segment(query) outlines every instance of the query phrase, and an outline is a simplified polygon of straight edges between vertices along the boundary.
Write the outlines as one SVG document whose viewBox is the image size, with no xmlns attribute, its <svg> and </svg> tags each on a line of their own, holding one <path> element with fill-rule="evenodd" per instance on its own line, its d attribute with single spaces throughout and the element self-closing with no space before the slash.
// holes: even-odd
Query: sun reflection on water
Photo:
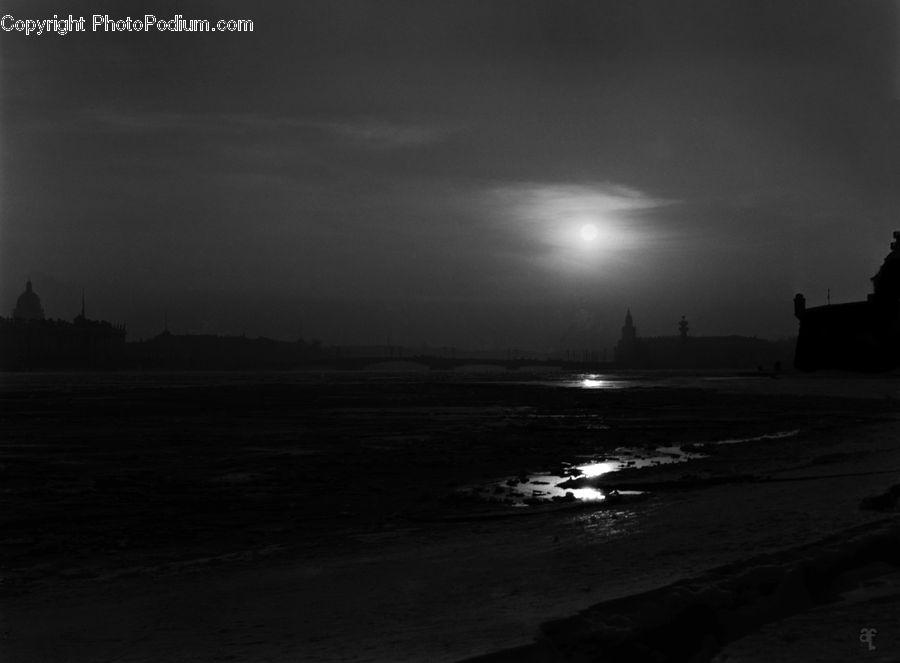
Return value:
<svg viewBox="0 0 900 663">
<path fill-rule="evenodd" d="M 654 448 L 630 447 L 618 447 L 609 455 L 600 456 L 590 462 L 592 454 L 582 455 L 580 465 L 563 461 L 557 472 L 521 473 L 474 488 L 472 493 L 490 502 L 518 507 L 570 502 L 597 502 L 606 500 L 608 504 L 616 504 L 620 498 L 628 498 L 644 495 L 641 491 L 618 490 L 613 488 L 606 492 L 598 488 L 584 485 L 581 480 L 592 479 L 615 472 L 639 470 L 652 467 L 683 463 L 708 456 L 708 448 L 717 445 L 779 439 L 796 435 L 802 432 L 798 429 L 764 434 L 752 437 L 686 444 L 659 445 Z M 586 385 L 601 386 L 605 381 L 598 375 L 587 375 L 581 382 Z M 554 414 L 545 416 L 563 416 Z"/>
<path fill-rule="evenodd" d="M 601 491 L 597 489 L 587 487 L 589 488 L 581 488 L 569 489 L 568 492 L 571 492 L 575 499 L 585 501 L 598 501 L 606 499 L 606 495 Z"/>
<path fill-rule="evenodd" d="M 577 468 L 583 476 L 589 478 L 598 476 L 621 469 L 621 463 L 606 461 L 577 466 Z"/>
<path fill-rule="evenodd" d="M 604 379 L 599 375 L 595 374 L 586 375 L 581 381 L 580 384 L 583 388 L 607 388 L 611 386 L 611 381 Z"/>
<path fill-rule="evenodd" d="M 590 378 L 586 378 L 582 380 L 581 385 L 586 388 L 600 388 L 606 386 L 606 381 L 597 379 Z"/>
</svg>

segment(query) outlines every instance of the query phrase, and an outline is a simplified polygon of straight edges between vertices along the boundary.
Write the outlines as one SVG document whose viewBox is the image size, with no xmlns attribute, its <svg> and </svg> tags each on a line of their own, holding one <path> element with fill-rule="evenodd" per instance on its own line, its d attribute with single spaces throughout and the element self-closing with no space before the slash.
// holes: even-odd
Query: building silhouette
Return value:
<svg viewBox="0 0 900 663">
<path fill-rule="evenodd" d="M 11 318 L 0 318 L 0 370 L 15 370 L 97 368 L 109 368 L 117 366 L 124 356 L 126 332 L 125 327 L 108 322 L 88 319 L 85 314 L 83 294 L 80 314 L 71 322 L 63 320 L 45 318 L 40 298 L 33 288 L 32 283 L 29 279 L 23 292 L 18 298 Z"/>
<path fill-rule="evenodd" d="M 639 337 L 630 309 L 626 315 L 621 337 L 615 348 L 615 361 L 622 368 L 667 369 L 708 369 L 721 368 L 758 370 L 763 367 L 774 368 L 791 355 L 793 341 L 771 341 L 764 339 L 736 335 L 724 336 L 689 336 L 690 326 L 684 315 L 677 325 L 678 334 L 670 336 Z"/>
<path fill-rule="evenodd" d="M 13 311 L 12 317 L 16 320 L 44 320 L 44 312 L 40 301 L 40 297 L 34 292 L 30 278 L 26 283 L 26 290 L 18 297 L 16 306 Z"/>
<path fill-rule="evenodd" d="M 640 362 L 639 341 L 638 342 L 637 329 L 633 322 L 633 318 L 629 307 L 626 313 L 624 324 L 621 330 L 621 337 L 614 351 L 614 358 L 617 363 L 628 366 L 634 365 Z"/>
<path fill-rule="evenodd" d="M 679 330 L 679 334 L 683 342 L 687 340 L 689 329 L 689 325 L 684 315 L 681 319 L 678 326 Z"/>
<path fill-rule="evenodd" d="M 800 322 L 795 354 L 795 367 L 801 370 L 831 369 L 861 371 L 878 371 L 889 370 L 900 366 L 900 252 L 898 246 L 900 231 L 894 231 L 890 250 L 878 272 L 872 279 L 873 291 L 866 300 L 808 308 L 803 294 L 797 294 L 794 299 L 794 314 Z"/>
<path fill-rule="evenodd" d="M 80 313 L 71 321 L 46 318 L 38 295 L 29 279 L 10 318 L 0 317 L 0 370 L 22 371 L 27 370 L 140 369 L 156 370 L 287 369 L 312 363 L 326 357 L 328 353 L 318 340 L 279 341 L 265 338 L 250 339 L 245 336 L 175 335 L 168 330 L 168 319 L 163 332 L 149 340 L 127 343 L 125 326 L 87 317 L 83 292 Z"/>
</svg>

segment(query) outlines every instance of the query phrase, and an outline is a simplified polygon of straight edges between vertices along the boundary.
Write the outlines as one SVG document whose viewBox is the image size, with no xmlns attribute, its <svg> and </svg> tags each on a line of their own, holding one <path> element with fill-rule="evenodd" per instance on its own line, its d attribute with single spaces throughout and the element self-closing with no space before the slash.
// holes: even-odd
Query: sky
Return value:
<svg viewBox="0 0 900 663">
<path fill-rule="evenodd" d="M 320 339 L 327 344 L 425 344 L 476 348 L 611 349 L 629 307 L 641 335 L 673 335 L 683 314 L 696 335 L 740 334 L 776 338 L 796 333 L 792 296 L 803 291 L 810 305 L 863 299 L 900 223 L 900 10 L 891 1 L 771 0 L 474 0 L 246 2 L 0 0 L 0 13 L 22 20 L 84 15 L 87 32 L 62 35 L 0 31 L 0 314 L 9 315 L 29 277 L 49 317 L 72 319 L 86 296 L 87 316 L 127 324 L 130 340 L 170 331 Z M 127 17 L 251 19 L 253 32 L 92 32 L 92 14 Z"/>
</svg>

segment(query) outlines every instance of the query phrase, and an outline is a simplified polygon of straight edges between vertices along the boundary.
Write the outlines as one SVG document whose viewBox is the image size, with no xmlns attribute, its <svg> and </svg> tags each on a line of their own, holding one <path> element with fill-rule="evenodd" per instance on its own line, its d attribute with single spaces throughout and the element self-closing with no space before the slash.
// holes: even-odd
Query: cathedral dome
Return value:
<svg viewBox="0 0 900 663">
<path fill-rule="evenodd" d="M 26 291 L 20 295 L 13 313 L 14 319 L 33 320 L 40 320 L 44 319 L 44 312 L 40 302 L 40 297 L 33 291 L 31 282 L 29 279 L 26 284 Z"/>
</svg>

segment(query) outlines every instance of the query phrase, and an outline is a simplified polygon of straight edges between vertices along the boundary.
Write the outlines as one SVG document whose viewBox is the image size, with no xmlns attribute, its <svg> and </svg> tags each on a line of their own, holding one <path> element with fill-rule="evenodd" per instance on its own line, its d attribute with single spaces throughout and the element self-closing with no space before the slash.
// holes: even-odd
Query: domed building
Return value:
<svg viewBox="0 0 900 663">
<path fill-rule="evenodd" d="M 33 290 L 30 278 L 26 284 L 26 289 L 18 298 L 16 306 L 13 312 L 13 318 L 17 320 L 43 320 L 45 316 L 41 305 L 40 298 Z"/>
<path fill-rule="evenodd" d="M 86 319 L 83 295 L 81 312 L 74 322 L 46 318 L 39 296 L 35 292 L 29 279 L 24 292 L 18 298 L 11 318 L 0 317 L 0 370 L 69 369 L 116 368 L 124 359 L 126 331 L 123 325 L 114 325 L 106 321 Z"/>
</svg>

